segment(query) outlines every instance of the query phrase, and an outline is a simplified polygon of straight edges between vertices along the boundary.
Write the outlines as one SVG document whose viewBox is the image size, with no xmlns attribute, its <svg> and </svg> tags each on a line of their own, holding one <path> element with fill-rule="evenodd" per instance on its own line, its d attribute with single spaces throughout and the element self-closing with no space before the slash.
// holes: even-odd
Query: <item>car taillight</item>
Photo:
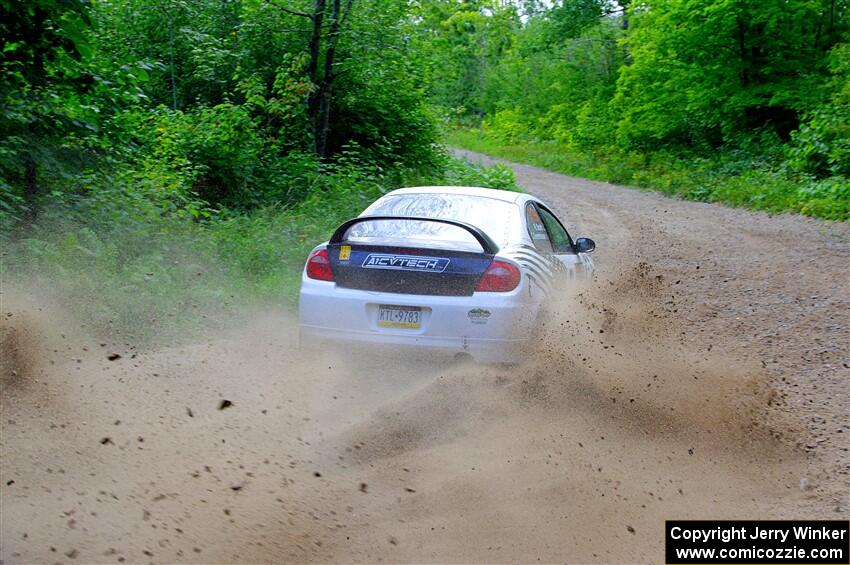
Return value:
<svg viewBox="0 0 850 565">
<path fill-rule="evenodd" d="M 479 292 L 507 292 L 513 290 L 518 286 L 521 276 L 519 269 L 513 264 L 506 262 L 493 260 L 482 276 L 475 290 Z"/>
<path fill-rule="evenodd" d="M 306 273 L 309 278 L 326 281 L 334 281 L 334 276 L 331 267 L 329 255 L 327 249 L 324 248 L 313 251 L 310 255 L 307 261 L 306 269 Z"/>
</svg>

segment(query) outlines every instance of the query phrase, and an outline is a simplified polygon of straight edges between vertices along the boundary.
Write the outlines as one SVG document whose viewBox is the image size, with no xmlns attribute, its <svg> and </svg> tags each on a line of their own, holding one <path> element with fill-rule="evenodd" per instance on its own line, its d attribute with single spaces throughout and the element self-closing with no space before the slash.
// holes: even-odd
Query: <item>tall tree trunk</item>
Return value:
<svg viewBox="0 0 850 565">
<path fill-rule="evenodd" d="M 332 6 L 328 36 L 328 47 L 325 54 L 323 77 L 319 89 L 316 122 L 315 149 L 318 156 L 323 157 L 327 156 L 327 140 L 329 129 L 333 82 L 335 77 L 333 68 L 335 57 L 336 48 L 340 32 L 340 18 L 341 0 L 332 0 Z"/>
<path fill-rule="evenodd" d="M 170 77 L 172 94 L 173 110 L 177 111 L 177 93 L 174 63 L 174 27 L 172 7 L 173 6 L 169 5 L 169 57 Z"/>
<path fill-rule="evenodd" d="M 322 34 L 322 28 L 326 2 L 325 0 L 315 0 L 314 10 L 311 19 L 312 19 L 313 27 L 309 44 L 309 59 L 307 69 L 308 76 L 312 82 L 316 83 L 318 78 L 317 74 L 319 59 Z"/>
<path fill-rule="evenodd" d="M 831 37 L 828 39 L 832 39 L 832 35 L 834 31 L 835 9 L 835 0 L 831 0 L 830 5 L 828 23 L 828 32 Z"/>
<path fill-rule="evenodd" d="M 739 48 L 739 54 L 741 62 L 740 79 L 743 86 L 747 86 L 750 82 L 749 65 L 749 60 L 746 44 L 746 35 L 745 24 L 743 20 L 740 16 L 737 19 L 737 25 Z"/>
<path fill-rule="evenodd" d="M 315 141 L 315 151 L 318 156 L 322 158 L 327 157 L 327 140 L 330 127 L 330 111 L 332 91 L 332 84 L 327 84 L 321 88 L 319 99 Z"/>
<path fill-rule="evenodd" d="M 621 26 L 623 30 L 628 30 L 630 25 L 629 16 L 629 8 L 632 0 L 622 0 L 618 2 L 622 9 L 622 19 Z"/>
<path fill-rule="evenodd" d="M 311 92 L 307 98 L 307 110 L 313 130 L 314 141 L 317 134 L 318 115 L 320 95 L 320 79 L 318 75 L 322 35 L 322 30 L 324 15 L 326 7 L 326 0 L 315 0 L 313 13 L 310 17 L 312 21 L 312 31 L 308 47 L 309 55 L 307 69 L 307 75 L 313 86 Z"/>
</svg>

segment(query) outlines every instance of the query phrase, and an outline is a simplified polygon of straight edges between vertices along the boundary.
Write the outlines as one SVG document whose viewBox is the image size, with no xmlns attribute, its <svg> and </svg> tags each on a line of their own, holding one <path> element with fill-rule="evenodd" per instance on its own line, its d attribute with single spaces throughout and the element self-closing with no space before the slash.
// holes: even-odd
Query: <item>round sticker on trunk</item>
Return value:
<svg viewBox="0 0 850 565">
<path fill-rule="evenodd" d="M 468 317 L 473 324 L 486 324 L 488 320 L 491 315 L 491 312 L 487 310 L 479 308 L 475 308 L 468 312 Z"/>
</svg>

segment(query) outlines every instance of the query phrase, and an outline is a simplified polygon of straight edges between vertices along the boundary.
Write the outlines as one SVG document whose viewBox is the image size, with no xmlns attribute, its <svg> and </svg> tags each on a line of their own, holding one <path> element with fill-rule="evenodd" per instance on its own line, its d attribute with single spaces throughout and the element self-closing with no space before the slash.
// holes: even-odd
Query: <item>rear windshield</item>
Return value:
<svg viewBox="0 0 850 565">
<path fill-rule="evenodd" d="M 485 197 L 462 195 L 424 193 L 386 196 L 372 204 L 362 215 L 401 216 L 417 216 L 455 220 L 469 223 L 487 234 L 500 248 L 509 241 L 509 235 L 519 221 L 517 207 L 512 203 Z M 461 228 L 444 224 L 399 220 L 382 220 L 357 224 L 350 229 L 345 238 L 350 241 L 393 243 L 409 243 L 429 247 L 451 243 L 453 247 L 481 251 L 481 246 L 470 233 Z"/>
<path fill-rule="evenodd" d="M 426 221 L 406 220 L 387 220 L 381 219 L 356 224 L 349 229 L 342 239 L 347 242 L 376 245 L 459 250 L 477 252 L 482 251 L 482 247 L 471 233 L 460 227 Z"/>
</svg>

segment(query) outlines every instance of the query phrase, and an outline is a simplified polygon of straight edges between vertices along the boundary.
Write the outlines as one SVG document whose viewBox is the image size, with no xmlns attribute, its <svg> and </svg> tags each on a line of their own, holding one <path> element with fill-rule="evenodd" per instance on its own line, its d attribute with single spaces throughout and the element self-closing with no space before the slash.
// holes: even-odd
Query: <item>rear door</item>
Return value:
<svg viewBox="0 0 850 565">
<path fill-rule="evenodd" d="M 569 278 L 586 278 L 592 273 L 593 265 L 587 254 L 576 252 L 574 242 L 566 229 L 560 221 L 549 209 L 539 202 L 529 202 L 527 206 L 533 206 L 538 218 L 535 223 L 533 214 L 529 214 L 529 231 L 534 239 L 534 233 L 545 231 L 546 237 L 552 253 L 565 268 Z"/>
</svg>

